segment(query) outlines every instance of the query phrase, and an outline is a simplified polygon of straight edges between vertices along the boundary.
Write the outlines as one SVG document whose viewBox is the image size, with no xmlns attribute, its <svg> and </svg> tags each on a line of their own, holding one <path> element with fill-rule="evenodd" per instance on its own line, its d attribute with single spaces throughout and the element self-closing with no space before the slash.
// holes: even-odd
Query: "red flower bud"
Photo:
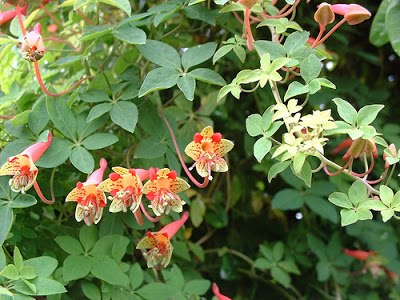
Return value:
<svg viewBox="0 0 400 300">
<path fill-rule="evenodd" d="M 377 254 L 373 251 L 354 250 L 346 249 L 346 248 L 343 250 L 345 254 L 361 261 L 366 261 L 370 256 L 374 256 Z"/>
<path fill-rule="evenodd" d="M 319 5 L 317 10 L 314 16 L 315 21 L 319 23 L 321 25 L 325 27 L 327 25 L 331 23 L 335 20 L 335 16 L 333 11 L 332 10 L 331 5 L 325 2 L 324 2 Z"/>
<path fill-rule="evenodd" d="M 356 25 L 363 22 L 371 17 L 371 13 L 368 10 L 361 6 L 357 4 L 335 4 L 331 6 L 331 8 L 333 12 L 344 16 L 349 25 Z"/>
<path fill-rule="evenodd" d="M 42 36 L 41 35 L 41 28 L 42 30 L 40 23 L 37 23 L 34 28 L 34 30 L 28 33 L 24 36 L 21 48 L 23 58 L 28 61 L 32 62 L 40 60 L 44 55 L 46 50 L 44 45 Z"/>
</svg>

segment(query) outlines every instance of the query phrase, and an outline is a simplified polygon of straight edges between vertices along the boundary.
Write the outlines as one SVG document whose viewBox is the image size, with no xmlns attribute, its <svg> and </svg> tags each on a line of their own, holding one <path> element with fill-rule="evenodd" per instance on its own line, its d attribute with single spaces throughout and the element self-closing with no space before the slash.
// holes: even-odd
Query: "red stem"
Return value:
<svg viewBox="0 0 400 300">
<path fill-rule="evenodd" d="M 250 9 L 246 7 L 245 14 L 245 18 L 247 33 L 247 42 L 248 48 L 251 52 L 254 49 L 253 44 L 253 37 L 251 29 L 250 20 Z"/>
<path fill-rule="evenodd" d="M 65 94 L 73 90 L 73 89 L 84 81 L 91 78 L 94 78 L 94 76 L 87 76 L 81 79 L 69 88 L 62 92 L 54 94 L 48 91 L 44 84 L 42 80 L 40 71 L 39 66 L 37 61 L 34 62 L 34 63 L 36 75 L 39 83 L 43 91 L 44 92 L 48 95 L 52 97 L 57 97 Z"/>
<path fill-rule="evenodd" d="M 385 171 L 379 179 L 372 181 L 370 181 L 366 180 L 366 183 L 371 184 L 376 184 L 383 180 L 386 176 L 388 171 L 388 169 L 385 170 Z"/>
<path fill-rule="evenodd" d="M 16 116 L 6 116 L 0 115 L 0 119 L 12 119 Z"/>
<path fill-rule="evenodd" d="M 315 46 L 313 44 L 314 48 L 318 46 L 323 43 L 326 39 L 344 23 L 346 22 L 346 19 L 344 18 L 334 26 Z"/>
<path fill-rule="evenodd" d="M 145 215 L 148 220 L 154 223 L 159 221 L 160 220 L 162 216 L 161 215 L 155 218 L 151 217 L 146 210 L 143 204 L 143 202 L 140 203 L 140 208 Z"/>
<path fill-rule="evenodd" d="M 22 31 L 24 37 L 26 34 L 26 30 L 23 23 L 20 7 L 20 4 L 18 4 L 16 8 L 17 14 L 18 19 L 21 31 Z"/>
<path fill-rule="evenodd" d="M 134 213 L 135 218 L 137 222 L 140 225 L 138 226 L 143 226 L 143 220 L 141 212 L 138 208 Z"/>
<path fill-rule="evenodd" d="M 293 6 L 284 13 L 280 13 L 288 6 L 286 4 L 285 7 L 281 9 L 281 10 L 278 15 L 275 16 L 265 15 L 265 17 L 275 19 L 281 18 L 286 16 L 290 14 L 298 4 L 299 4 L 300 0 L 298 0 L 292 5 Z"/>
<path fill-rule="evenodd" d="M 371 163 L 371 164 L 368 170 L 365 172 L 361 174 L 355 173 L 356 172 L 351 172 L 351 174 L 358 177 L 362 177 L 368 175 L 372 170 L 374 166 L 374 158 L 372 153 L 370 153 Z"/>
<path fill-rule="evenodd" d="M 77 9 L 78 14 L 81 16 L 82 16 L 82 17 L 85 21 L 91 25 L 95 26 L 96 24 L 89 19 L 80 9 Z"/>
<path fill-rule="evenodd" d="M 53 204 L 55 202 L 55 198 L 53 189 L 52 185 L 50 188 L 52 200 L 51 201 L 45 198 L 45 197 L 41 191 L 41 190 L 37 182 L 35 180 L 34 185 L 34 187 L 39 197 L 44 203 L 49 204 Z"/>
<path fill-rule="evenodd" d="M 63 43 L 69 45 L 69 46 L 77 51 L 80 49 L 76 47 L 71 43 L 67 41 L 59 39 L 54 37 L 49 37 L 51 38 L 45 38 L 42 40 L 47 41 L 53 41 L 59 43 Z"/>
<path fill-rule="evenodd" d="M 56 23 L 63 28 L 64 27 L 62 23 L 48 10 L 47 9 L 43 3 L 40 3 L 40 8 L 44 10 L 49 17 Z"/>
<path fill-rule="evenodd" d="M 160 114 L 164 120 L 170 132 L 176 151 L 182 166 L 185 172 L 189 178 L 196 186 L 200 188 L 204 188 L 208 185 L 209 181 L 209 180 L 208 176 L 204 178 L 204 182 L 203 183 L 199 183 L 192 175 L 188 169 L 185 163 L 181 154 L 173 131 L 172 128 L 169 123 L 162 111 L 160 111 Z"/>
<path fill-rule="evenodd" d="M 331 176 L 335 176 L 339 174 L 345 170 L 350 164 L 353 160 L 352 158 L 350 159 L 349 159 L 347 163 L 340 169 L 337 171 L 333 173 L 330 173 L 327 168 L 327 166 L 324 166 L 324 170 L 327 175 Z"/>
<path fill-rule="evenodd" d="M 321 24 L 319 24 L 320 26 L 319 25 L 320 30 L 318 35 L 311 47 L 311 48 L 315 48 L 316 47 L 318 42 L 321 38 L 323 33 L 324 32 L 326 27 Z"/>
<path fill-rule="evenodd" d="M 236 11 L 233 11 L 233 13 L 237 20 L 242 24 L 244 23 L 242 19 L 241 19 Z"/>
</svg>

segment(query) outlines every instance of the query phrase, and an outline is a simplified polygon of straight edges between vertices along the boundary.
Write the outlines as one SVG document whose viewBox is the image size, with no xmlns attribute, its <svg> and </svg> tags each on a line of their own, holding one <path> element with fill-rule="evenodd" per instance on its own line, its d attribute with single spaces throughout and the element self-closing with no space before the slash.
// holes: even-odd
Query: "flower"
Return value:
<svg viewBox="0 0 400 300">
<path fill-rule="evenodd" d="M 41 32 L 42 28 L 40 23 L 37 23 L 34 28 L 34 30 L 28 33 L 24 36 L 21 48 L 23 58 L 28 61 L 33 62 L 40 60 L 44 55 L 46 50 L 44 45 L 42 35 L 41 37 Z"/>
<path fill-rule="evenodd" d="M 137 173 L 141 174 L 134 169 L 128 169 L 120 167 L 113 167 L 112 170 L 116 173 L 111 173 L 107 179 L 98 185 L 97 189 L 104 192 L 108 192 L 112 195 L 108 198 L 113 201 L 112 202 L 108 210 L 113 213 L 119 212 L 121 211 L 126 212 L 128 206 L 133 213 L 139 208 L 141 202 L 143 185 Z"/>
<path fill-rule="evenodd" d="M 230 300 L 232 299 L 228 297 L 224 295 L 223 295 L 219 292 L 219 288 L 216 283 L 213 283 L 212 288 L 214 294 L 218 299 L 219 300 Z"/>
<path fill-rule="evenodd" d="M 343 250 L 345 254 L 354 258 L 361 261 L 366 261 L 369 257 L 377 255 L 376 254 L 374 251 L 370 250 L 371 251 L 355 250 L 351 250 L 346 248 Z"/>
<path fill-rule="evenodd" d="M 9 184 L 11 188 L 14 192 L 19 192 L 24 193 L 31 188 L 37 178 L 38 170 L 34 163 L 40 158 L 50 145 L 53 137 L 50 131 L 47 137 L 47 142 L 40 142 L 32 145 L 27 148 L 21 153 L 15 156 L 9 157 L 4 165 L 0 169 L 0 176 L 7 175 L 15 175 L 10 179 Z"/>
<path fill-rule="evenodd" d="M 344 15 L 344 17 L 349 25 L 356 25 L 363 22 L 371 17 L 371 13 L 368 10 L 361 6 L 357 4 L 335 4 L 330 6 L 333 12 L 340 15 Z"/>
<path fill-rule="evenodd" d="M 378 156 L 377 148 L 376 146 L 375 139 L 371 138 L 367 139 L 358 138 L 358 139 L 352 141 L 352 142 L 348 150 L 344 156 L 343 155 L 343 160 L 347 160 L 350 156 L 351 159 L 357 158 L 364 153 L 372 156 L 373 155 L 376 159 Z"/>
<path fill-rule="evenodd" d="M 218 172 L 225 172 L 228 170 L 228 166 L 226 162 L 222 157 L 232 149 L 234 145 L 233 142 L 226 139 L 222 139 L 221 133 L 214 133 L 213 128 L 209 126 L 200 131 L 202 132 L 194 134 L 194 141 L 188 144 L 184 152 L 196 162 L 188 169 L 192 170 L 194 166 L 196 166 L 196 170 L 201 177 L 208 177 L 212 181 L 211 171 Z"/>
<path fill-rule="evenodd" d="M 151 268 L 155 267 L 162 268 L 166 267 L 169 263 L 172 255 L 173 247 L 170 242 L 171 239 L 185 222 L 186 222 L 189 216 L 189 212 L 185 212 L 182 216 L 180 220 L 172 222 L 164 227 L 159 231 L 154 233 L 148 232 L 146 237 L 143 238 L 137 245 L 136 249 L 151 249 L 143 255 L 147 258 L 147 266 Z"/>
<path fill-rule="evenodd" d="M 335 16 L 333 11 L 332 10 L 331 5 L 325 2 L 324 2 L 319 5 L 317 10 L 314 16 L 315 21 L 319 23 L 320 25 L 324 27 L 329 24 L 333 22 L 335 20 Z"/>
<path fill-rule="evenodd" d="M 182 206 L 186 203 L 176 194 L 188 189 L 190 186 L 186 181 L 178 177 L 176 171 L 170 171 L 167 167 L 158 171 L 157 173 L 152 169 L 149 174 L 150 179 L 143 187 L 143 191 L 142 191 L 151 202 L 150 208 L 152 208 L 154 213 L 158 216 L 164 213 L 165 209 L 167 215 L 171 209 L 178 213 L 182 212 L 183 207 Z"/>
<path fill-rule="evenodd" d="M 103 209 L 106 205 L 106 198 L 104 192 L 98 189 L 97 187 L 102 181 L 104 172 L 107 167 L 107 162 L 103 157 L 100 161 L 100 168 L 96 170 L 91 174 L 86 182 L 82 183 L 78 182 L 75 189 L 74 189 L 68 194 L 66 198 L 66 202 L 74 201 L 78 202 L 75 213 L 75 219 L 79 222 L 83 220 L 89 226 L 93 224 L 93 223 L 97 224 L 101 220 Z"/>
</svg>

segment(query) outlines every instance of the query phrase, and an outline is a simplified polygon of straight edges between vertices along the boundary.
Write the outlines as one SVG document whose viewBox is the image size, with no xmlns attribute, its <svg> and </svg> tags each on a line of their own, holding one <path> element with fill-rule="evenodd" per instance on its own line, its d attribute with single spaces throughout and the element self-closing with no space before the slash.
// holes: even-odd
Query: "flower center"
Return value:
<svg viewBox="0 0 400 300">
<path fill-rule="evenodd" d="M 209 152 L 213 153 L 214 151 L 214 147 L 213 143 L 209 141 L 204 141 L 206 142 L 203 142 L 201 146 L 202 148 L 205 152 Z"/>
</svg>

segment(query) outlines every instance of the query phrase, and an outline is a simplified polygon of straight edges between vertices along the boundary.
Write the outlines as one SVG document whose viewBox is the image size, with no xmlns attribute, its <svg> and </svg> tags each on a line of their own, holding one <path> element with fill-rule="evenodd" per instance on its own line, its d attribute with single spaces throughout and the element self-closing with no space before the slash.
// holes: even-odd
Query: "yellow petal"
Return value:
<svg viewBox="0 0 400 300">
<path fill-rule="evenodd" d="M 98 224 L 102 217 L 103 211 L 103 207 L 99 207 L 98 210 L 94 210 L 93 208 L 94 214 L 93 218 L 94 224 Z"/>
<path fill-rule="evenodd" d="M 145 194 L 146 194 L 152 191 L 153 192 L 157 192 L 157 180 L 150 180 L 148 181 L 147 181 L 145 185 L 143 187 L 142 193 Z"/>
<path fill-rule="evenodd" d="M 170 187 L 170 191 L 174 193 L 179 193 L 186 190 L 190 188 L 190 185 L 184 180 L 178 177 L 177 178 L 171 181 Z"/>
<path fill-rule="evenodd" d="M 152 237 L 147 236 L 144 238 L 137 244 L 136 249 L 151 249 L 157 246 L 158 242 L 157 238 L 153 235 Z"/>
<path fill-rule="evenodd" d="M 217 172 L 227 172 L 228 170 L 228 166 L 225 160 L 221 159 L 222 160 L 217 160 L 212 163 L 211 166 L 212 171 Z"/>
<path fill-rule="evenodd" d="M 75 218 L 77 221 L 78 222 L 82 221 L 87 215 L 87 211 L 85 211 L 85 208 L 79 204 L 77 204 L 75 212 Z"/>
<path fill-rule="evenodd" d="M 107 179 L 100 183 L 97 187 L 100 191 L 109 192 L 115 189 L 120 189 L 122 185 L 121 184 L 122 180 L 121 178 L 116 181 L 112 181 L 111 179 Z"/>
<path fill-rule="evenodd" d="M 119 198 L 115 198 L 112 202 L 109 208 L 109 211 L 112 213 L 117 213 L 123 210 L 124 205 L 124 200 L 123 200 Z"/>
<path fill-rule="evenodd" d="M 233 142 L 226 139 L 221 139 L 221 141 L 214 146 L 214 152 L 217 156 L 222 157 L 227 153 L 233 149 L 234 143 Z"/>
<path fill-rule="evenodd" d="M 157 172 L 158 177 L 159 176 L 166 176 L 171 172 L 170 169 L 166 168 L 164 168 L 162 169 Z"/>
<path fill-rule="evenodd" d="M 0 169 L 0 176 L 5 175 L 14 175 L 15 173 L 20 171 L 22 167 L 27 166 L 28 166 L 30 171 L 34 171 L 37 170 L 37 169 L 33 162 L 30 158 L 25 155 L 19 155 L 12 157 L 8 158 L 6 162 Z"/>
<path fill-rule="evenodd" d="M 66 198 L 66 202 L 75 201 L 76 201 L 80 198 L 84 198 L 86 196 L 86 192 L 84 188 L 75 188 L 68 194 Z"/>
<path fill-rule="evenodd" d="M 209 174 L 208 172 L 207 161 L 208 160 L 204 159 L 200 161 L 196 164 L 196 170 L 199 175 L 203 177 L 207 177 Z"/>
<path fill-rule="evenodd" d="M 116 173 L 122 176 L 123 175 L 130 174 L 129 169 L 128 169 L 121 167 L 113 167 L 112 170 Z"/>
<path fill-rule="evenodd" d="M 201 132 L 200 135 L 204 136 L 202 137 L 205 138 L 211 138 L 211 137 L 214 133 L 213 128 L 210 126 L 205 127 Z"/>
<path fill-rule="evenodd" d="M 190 143 L 189 143 L 185 149 L 185 153 L 194 160 L 196 161 L 203 155 L 204 151 L 201 147 L 201 144 L 193 141 Z"/>
</svg>

